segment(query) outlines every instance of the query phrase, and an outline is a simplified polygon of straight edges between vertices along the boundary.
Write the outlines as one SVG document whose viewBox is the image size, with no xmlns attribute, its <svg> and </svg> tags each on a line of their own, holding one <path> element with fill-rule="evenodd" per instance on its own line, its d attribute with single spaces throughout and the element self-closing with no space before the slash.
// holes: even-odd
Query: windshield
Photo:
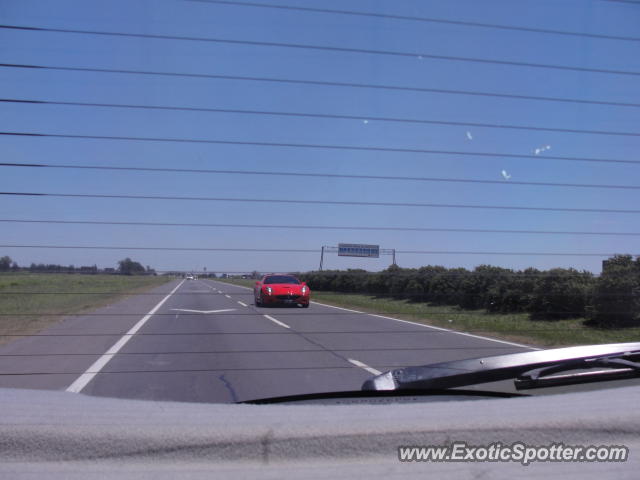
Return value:
<svg viewBox="0 0 640 480">
<path fill-rule="evenodd" d="M 2 91 L 0 183 L 0 386 L 60 390 L 91 396 L 212 403 L 229 403 L 277 396 L 357 390 L 371 377 L 393 369 L 566 346 L 636 341 L 640 332 L 640 263 L 639 255 L 640 148 L 640 6 L 620 1 L 511 2 L 492 0 L 373 2 L 317 1 L 118 0 L 103 2 L 33 0 L 28 2 L 0 2 L 0 84 Z M 264 284 L 302 284 L 300 289 L 267 288 L 255 283 L 264 278 Z"/>
<path fill-rule="evenodd" d="M 294 277 L 288 276 L 270 276 L 265 278 L 264 283 L 267 284 L 300 284 L 300 281 Z"/>
</svg>

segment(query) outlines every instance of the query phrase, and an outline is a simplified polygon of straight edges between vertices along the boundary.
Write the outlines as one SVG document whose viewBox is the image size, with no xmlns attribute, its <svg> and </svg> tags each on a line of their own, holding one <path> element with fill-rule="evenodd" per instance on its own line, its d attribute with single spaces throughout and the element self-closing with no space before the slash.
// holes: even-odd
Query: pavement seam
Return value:
<svg viewBox="0 0 640 480">
<path fill-rule="evenodd" d="M 65 390 L 71 393 L 80 393 L 86 386 L 118 352 L 144 325 L 175 292 L 181 287 L 185 280 L 183 280 L 166 296 L 157 304 L 140 320 L 95 362 Z"/>
</svg>

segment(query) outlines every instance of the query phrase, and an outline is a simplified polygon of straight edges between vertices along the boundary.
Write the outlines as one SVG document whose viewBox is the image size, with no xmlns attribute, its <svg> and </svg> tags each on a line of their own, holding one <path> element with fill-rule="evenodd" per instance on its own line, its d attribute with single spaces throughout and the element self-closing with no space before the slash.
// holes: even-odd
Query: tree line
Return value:
<svg viewBox="0 0 640 480">
<path fill-rule="evenodd" d="M 27 267 L 21 267 L 7 255 L 0 258 L 0 272 L 20 272 L 43 273 L 56 273 L 103 274 L 140 275 L 156 275 L 155 270 L 149 266 L 144 267 L 141 263 L 135 261 L 128 257 L 117 262 L 117 268 L 109 268 L 99 269 L 96 265 L 75 267 L 73 264 L 68 266 L 56 264 L 32 263 Z"/>
<path fill-rule="evenodd" d="M 418 268 L 401 268 L 394 265 L 381 272 L 368 272 L 363 270 L 331 271 L 316 271 L 299 274 L 300 278 L 308 283 L 312 291 L 331 291 L 345 293 L 358 293 L 392 297 L 433 304 L 455 306 L 465 309 L 482 309 L 489 313 L 529 313 L 532 319 L 551 320 L 584 317 L 592 325 L 602 327 L 640 326 L 640 256 L 635 259 L 630 255 L 617 255 L 604 262 L 603 273 L 599 277 L 587 271 L 559 268 L 544 270 L 532 268 L 517 271 L 489 265 L 481 265 L 472 270 L 439 266 L 426 266 Z"/>
</svg>

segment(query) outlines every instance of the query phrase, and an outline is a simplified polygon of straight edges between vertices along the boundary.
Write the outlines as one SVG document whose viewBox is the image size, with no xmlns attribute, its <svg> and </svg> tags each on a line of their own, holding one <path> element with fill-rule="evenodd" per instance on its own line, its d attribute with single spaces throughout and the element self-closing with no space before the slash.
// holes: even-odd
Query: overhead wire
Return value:
<svg viewBox="0 0 640 480">
<path fill-rule="evenodd" d="M 627 36 L 602 34 L 533 27 L 478 22 L 440 18 L 383 13 L 362 11 L 307 7 L 301 6 L 239 1 L 211 0 L 187 0 L 192 2 L 208 4 L 214 4 L 230 6 L 251 7 L 310 13 L 366 17 L 378 19 L 406 21 L 441 24 L 459 26 L 522 32 L 529 33 L 557 35 L 598 39 L 640 42 L 640 38 Z M 639 5 L 640 3 L 630 0 L 605 0 L 614 2 L 629 3 Z"/>
<path fill-rule="evenodd" d="M 0 29 L 25 31 L 114 37 L 199 42 L 258 47 L 319 51 L 323 52 L 357 54 L 411 58 L 470 63 L 540 69 L 627 76 L 640 76 L 640 71 L 585 67 L 570 65 L 551 64 L 510 60 L 503 60 L 492 58 L 466 57 L 417 51 L 411 52 L 407 51 L 387 50 L 338 46 L 306 44 L 297 43 L 209 37 L 203 37 L 110 31 L 28 26 L 2 24 Z"/>
<path fill-rule="evenodd" d="M 458 151 L 416 148 L 408 148 L 369 146 L 318 144 L 311 144 L 287 142 L 273 142 L 187 138 L 151 137 L 112 135 L 94 135 L 9 131 L 0 131 L 0 136 L 10 136 L 30 138 L 48 138 L 98 140 L 173 143 L 183 143 L 229 145 L 260 147 L 291 148 L 318 149 L 353 151 L 364 151 L 421 154 L 435 154 L 480 157 L 534 159 L 540 162 L 540 159 L 576 162 L 640 164 L 640 160 L 631 160 L 608 158 L 596 158 L 563 156 L 507 153 Z"/>
<path fill-rule="evenodd" d="M 201 41 L 239 45 L 318 50 L 337 52 L 416 57 L 417 56 L 439 60 L 485 63 L 514 66 L 553 69 L 570 70 L 584 72 L 640 76 L 640 72 L 589 68 L 561 65 L 540 64 L 500 60 L 413 53 L 340 47 L 271 42 L 258 42 L 254 41 L 211 38 L 204 38 L 112 32 L 30 27 L 9 26 L 5 25 L 0 28 L 8 28 L 45 31 L 50 32 L 95 35 L 173 40 Z M 616 132 L 562 129 L 553 129 L 549 127 L 531 127 L 512 125 L 503 125 L 439 121 L 435 120 L 421 120 L 375 117 L 367 117 L 339 115 L 312 114 L 291 112 L 248 111 L 221 109 L 202 109 L 198 108 L 130 105 L 85 104 L 78 102 L 43 102 L 52 104 L 83 106 L 125 108 L 141 108 L 212 112 L 263 115 L 272 115 L 321 118 L 330 118 L 350 120 L 359 119 L 367 119 L 379 121 L 420 123 L 462 126 L 520 129 L 606 135 L 633 136 L 639 136 L 640 134 L 632 132 Z M 434 153 L 505 157 L 511 154 L 494 154 L 459 152 L 442 152 L 407 149 L 392 149 L 372 147 L 329 146 L 285 144 L 275 144 L 255 142 L 241 142 L 210 140 L 184 139 L 168 139 L 129 137 L 93 136 L 53 134 L 37 134 L 22 132 L 0 132 L 1 135 L 27 136 L 41 136 L 61 138 L 74 138 L 118 140 L 189 142 L 201 142 L 208 143 L 289 147 L 357 149 L 372 149 L 376 151 L 385 151 L 423 153 Z M 465 205 L 418 204 L 369 202 L 315 201 L 304 201 L 303 203 L 342 205 L 367 205 L 390 206 L 429 207 L 458 208 L 477 208 L 556 211 L 615 213 L 640 213 L 640 210 L 588 209 L 533 207 Z M 0 245 L 3 248 L 43 248 L 108 249 L 154 250 L 207 251 L 280 252 L 310 252 L 317 253 L 317 250 L 301 249 L 263 249 L 241 248 L 155 247 L 88 246 L 50 245 Z M 6 192 L 0 192 L 1 195 L 28 196 L 50 196 L 84 198 L 118 198 L 188 200 L 224 201 L 241 202 L 300 203 L 302 202 L 278 199 L 241 199 L 186 197 L 164 197 L 142 196 L 73 194 Z M 256 368 L 248 367 L 237 368 L 169 369 L 149 370 L 145 369 L 133 370 L 109 370 L 97 372 L 101 374 L 116 373 L 167 373 L 231 371 L 282 370 L 318 370 L 342 368 L 353 368 L 353 366 L 312 366 L 276 367 L 266 368 L 262 366 Z M 417 89 L 400 87 L 367 85 L 362 88 L 379 88 L 440 93 L 490 96 L 520 99 L 570 102 L 617 106 L 638 107 L 640 104 L 610 102 L 588 101 L 584 100 L 537 97 L 530 97 L 506 94 L 494 94 L 478 92 L 460 92 L 431 89 Z M 581 34 L 574 32 L 567 32 L 521 27 L 515 27 L 465 22 L 419 18 L 418 21 L 424 21 L 446 23 L 488 28 L 495 28 L 512 30 L 533 31 L 537 33 L 546 33 L 618 40 L 640 41 L 636 38 L 610 36 L 594 34 Z M 465 251 L 456 252 L 419 250 L 407 251 L 397 250 L 397 253 L 418 254 L 484 254 L 511 255 L 545 255 L 610 256 L 614 254 L 584 253 L 524 252 L 487 252 Z M 489 230 L 473 229 L 434 229 L 412 228 L 406 227 L 407 230 L 418 231 L 464 231 L 502 233 L 531 233 L 597 235 L 640 235 L 637 233 L 593 232 L 568 232 Z M 230 225 L 206 224 L 174 224 L 155 222 L 144 222 L 137 225 L 154 226 L 230 227 L 235 228 L 301 228 L 318 229 L 322 228 L 341 229 L 355 229 L 349 227 L 298 226 Z M 417 179 L 413 178 L 364 176 L 330 175 L 334 177 L 378 179 L 435 181 L 442 182 L 489 183 L 493 184 L 504 183 L 490 180 L 425 178 Z M 12 219 L 0 219 L 0 222 L 11 223 L 40 223 L 120 225 L 131 225 L 132 222 L 68 221 L 53 220 L 49 221 Z M 253 353 L 271 353 L 271 350 L 246 350 L 244 351 L 176 352 L 129 352 L 123 353 L 128 355 L 185 354 Z M 514 184 L 525 185 L 575 187 L 602 188 L 636 189 L 640 186 L 604 185 L 561 184 L 527 182 L 510 182 Z M 142 332 L 137 335 L 216 335 L 287 334 L 288 332 L 223 332 L 179 333 L 174 332 L 151 334 Z M 169 169 L 124 168 L 120 167 L 64 166 L 46 165 L 42 164 L 36 166 L 51 168 L 94 168 L 115 170 L 164 171 Z M 399 350 L 430 350 L 445 349 L 445 347 L 427 347 L 417 348 L 404 347 L 398 348 L 333 349 L 330 351 L 362 351 Z M 544 157 L 550 159 L 575 161 L 608 162 L 638 164 L 640 161 L 633 161 L 609 159 L 590 159 L 559 157 Z M 257 81 L 274 81 L 286 83 L 301 83 L 318 85 L 345 86 L 355 87 L 355 84 L 341 84 L 329 82 L 310 82 L 294 80 L 262 79 Z M 18 373 L 0 373 L 0 376 L 13 375 L 47 375 L 70 374 L 78 375 L 85 372 L 41 372 L 33 371 Z M 86 355 L 101 355 L 101 353 L 57 353 L 49 354 L 45 353 L 24 355 L 20 354 L 14 354 L 0 355 L 0 357 L 11 356 Z M 54 67 L 36 67 L 50 69 L 103 72 L 110 71 L 105 69 Z M 378 16 L 380 15 L 361 12 L 333 11 L 326 9 L 312 9 L 296 8 L 300 10 L 326 10 L 322 13 L 334 13 Z M 212 173 L 261 175 L 267 172 L 209 171 Z M 83 337 L 89 335 L 83 334 L 36 334 L 32 337 L 48 336 L 46 337 L 72 336 Z M 279 350 L 278 353 L 326 352 L 327 348 L 317 350 Z M 110 73 L 131 73 L 142 74 L 175 75 L 169 73 L 121 71 L 111 70 Z M 37 165 L 15 164 L 2 163 L 0 166 L 21 167 L 32 167 Z M 225 2 L 212 0 L 208 3 L 243 4 L 249 6 L 251 2 Z M 351 333 L 360 335 L 367 332 L 358 331 L 352 332 L 332 332 L 322 331 L 317 333 L 321 334 L 334 333 Z M 115 336 L 123 333 L 92 333 L 88 336 L 99 336 L 104 335 Z M 323 176 L 323 174 L 288 173 L 289 175 L 312 176 Z M 204 75 L 208 78 L 231 79 L 231 76 L 222 76 Z M 514 158 L 541 158 L 533 156 L 513 155 Z M 433 314 L 454 315 L 450 312 L 428 312 Z M 374 230 L 378 227 L 356 227 L 356 229 Z M 423 330 L 399 332 L 414 334 L 418 332 L 427 333 Z M 497 346 L 479 348 L 499 348 L 510 349 L 514 347 Z M 447 350 L 462 349 L 465 347 L 446 347 Z M 171 171 L 188 171 L 188 169 L 172 169 Z M 397 19 L 408 20 L 399 16 L 389 16 Z M 272 175 L 285 175 L 285 173 L 272 172 Z M 3 99 L 4 102 L 17 102 L 11 99 Z M 3 64 L 4 67 L 16 67 L 16 65 Z M 103 314 L 93 313 L 84 315 L 98 316 Z M 243 80 L 258 80 L 254 78 L 244 77 Z M 290 332 L 290 334 L 303 333 L 315 333 L 313 332 Z M 188 74 L 178 74 L 182 76 L 201 76 Z M 271 5 L 275 8 L 290 8 L 281 6 Z M 122 316 L 142 314 L 127 313 Z M 232 315 L 256 315 L 254 313 Z M 533 329 L 529 331 L 541 331 L 545 329 Z M 21 64 L 20 68 L 31 68 Z M 384 331 L 378 333 L 400 333 Z M 250 6 L 264 6 L 256 3 Z M 44 103 L 27 101 L 23 103 Z M 27 316 L 32 314 L 14 314 Z M 391 228 L 396 231 L 402 228 Z M 159 315 L 174 315 L 172 314 L 155 314 Z M 473 332 L 473 328 L 465 331 Z M 279 315 L 293 315 L 283 313 Z M 187 312 L 180 315 L 188 315 Z M 10 294 L 11 292 L 1 292 Z M 516 333 L 527 331 L 523 330 Z"/>
<path fill-rule="evenodd" d="M 329 206 L 334 205 L 367 206 L 402 207 L 431 208 L 479 209 L 500 210 L 531 211 L 590 213 L 607 213 L 636 214 L 640 213 L 640 209 L 579 208 L 565 207 L 545 207 L 502 205 L 458 204 L 406 202 L 385 202 L 341 200 L 278 199 L 270 198 L 207 197 L 193 196 L 149 195 L 105 194 L 81 194 L 46 192 L 14 192 L 0 191 L 0 196 L 39 197 L 80 198 L 111 199 L 160 200 L 201 201 L 241 203 L 265 203 L 288 204 L 321 205 Z"/>
<path fill-rule="evenodd" d="M 606 106 L 640 108 L 640 103 L 599 100 L 592 100 L 564 97 L 553 97 L 477 91 L 422 87 L 374 84 L 354 82 L 341 82 L 318 80 L 232 75 L 179 72 L 168 72 L 141 70 L 69 66 L 38 65 L 34 64 L 0 63 L 0 68 L 17 69 L 25 69 L 33 71 L 43 70 L 94 73 L 105 73 L 129 75 L 154 76 L 201 79 L 259 82 L 294 85 L 383 90 L 390 91 L 474 96 L 478 97 L 501 98 L 515 100 L 523 100 L 585 104 Z"/>
<path fill-rule="evenodd" d="M 325 225 L 289 225 L 267 224 L 238 224 L 216 223 L 187 223 L 128 221 L 64 220 L 6 219 L 0 218 L 0 223 L 46 224 L 95 225 L 105 225 L 138 226 L 144 227 L 151 226 L 214 228 L 276 229 L 305 230 L 333 230 L 366 231 L 400 231 L 423 232 L 447 232 L 470 233 L 494 233 L 517 234 L 566 235 L 628 236 L 640 236 L 640 232 L 576 231 L 546 230 L 489 229 L 426 227 L 395 227 L 373 226 L 347 226 Z"/>
<path fill-rule="evenodd" d="M 479 122 L 468 122 L 425 119 L 418 119 L 391 117 L 383 117 L 367 115 L 353 115 L 331 114 L 308 112 L 293 112 L 257 110 L 198 107 L 130 104 L 86 102 L 0 98 L 0 102 L 7 103 L 33 105 L 48 105 L 82 107 L 128 109 L 178 111 L 265 116 L 272 116 L 323 119 L 369 121 L 450 126 L 456 126 L 474 128 L 509 129 L 517 130 L 580 134 L 614 136 L 640 137 L 640 132 L 630 132 L 602 130 L 574 129 L 567 128 L 485 123 Z"/>
<path fill-rule="evenodd" d="M 18 163 L 0 162 L 0 167 L 66 169 L 112 171 L 154 172 L 161 173 L 190 173 L 224 175 L 288 176 L 314 178 L 404 181 L 465 183 L 478 184 L 529 186 L 536 186 L 570 188 L 582 188 L 636 190 L 640 190 L 640 185 L 583 184 L 577 183 L 537 182 L 514 181 L 479 179 L 449 178 L 410 176 L 371 175 L 343 174 L 287 171 L 241 170 L 170 168 L 148 167 L 129 167 L 102 165 L 94 165 L 34 163 Z"/>
<path fill-rule="evenodd" d="M 144 247 L 138 246 L 94 245 L 76 245 L 24 244 L 0 244 L 0 248 L 43 249 L 74 249 L 97 250 L 119 250 L 142 251 L 200 251 L 274 253 L 309 253 L 318 254 L 319 249 L 289 248 L 251 248 L 229 247 L 182 247 L 148 246 Z M 462 255 L 498 255 L 521 256 L 575 256 L 612 257 L 617 253 L 571 252 L 516 252 L 494 251 L 457 251 L 435 250 L 395 250 L 397 254 L 436 254 L 441 255 L 445 254 Z"/>
</svg>

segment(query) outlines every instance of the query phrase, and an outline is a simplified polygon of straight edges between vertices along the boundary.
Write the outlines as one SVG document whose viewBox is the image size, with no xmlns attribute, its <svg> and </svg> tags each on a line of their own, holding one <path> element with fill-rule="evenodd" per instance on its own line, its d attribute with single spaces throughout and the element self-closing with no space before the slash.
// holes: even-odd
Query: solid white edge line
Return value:
<svg viewBox="0 0 640 480">
<path fill-rule="evenodd" d="M 236 302 L 244 307 L 247 307 L 248 305 L 241 301 L 238 301 Z"/>
<path fill-rule="evenodd" d="M 441 327 L 432 326 L 401 319 L 374 314 L 359 311 L 318 302 L 312 300 L 311 303 L 327 307 L 338 309 L 355 313 L 363 314 L 409 324 L 432 329 L 449 332 L 454 334 L 461 335 L 484 340 L 530 349 L 533 350 L 541 350 L 540 348 L 534 347 L 528 345 L 496 339 L 489 337 L 467 333 Z M 251 290 L 251 288 L 233 284 L 230 284 L 238 287 Z"/>
<path fill-rule="evenodd" d="M 268 319 L 277 324 L 285 328 L 291 328 L 288 325 L 268 315 L 264 314 L 263 316 Z"/>
<path fill-rule="evenodd" d="M 431 329 L 438 330 L 479 339 L 505 344 L 535 350 L 542 350 L 539 348 L 508 341 L 496 339 L 489 337 L 467 333 L 441 327 L 427 325 L 406 320 L 375 314 L 363 312 L 313 301 L 312 303 L 328 307 L 371 316 L 413 325 Z"/>
<path fill-rule="evenodd" d="M 357 360 L 351 359 L 347 359 L 350 363 L 371 373 L 375 375 L 379 375 L 383 373 Z"/>
<path fill-rule="evenodd" d="M 132 337 L 155 313 L 178 289 L 186 280 L 182 280 L 177 286 L 154 307 L 125 334 L 104 354 L 95 362 L 66 389 L 67 392 L 74 393 L 80 393 L 95 376 Z"/>
</svg>

